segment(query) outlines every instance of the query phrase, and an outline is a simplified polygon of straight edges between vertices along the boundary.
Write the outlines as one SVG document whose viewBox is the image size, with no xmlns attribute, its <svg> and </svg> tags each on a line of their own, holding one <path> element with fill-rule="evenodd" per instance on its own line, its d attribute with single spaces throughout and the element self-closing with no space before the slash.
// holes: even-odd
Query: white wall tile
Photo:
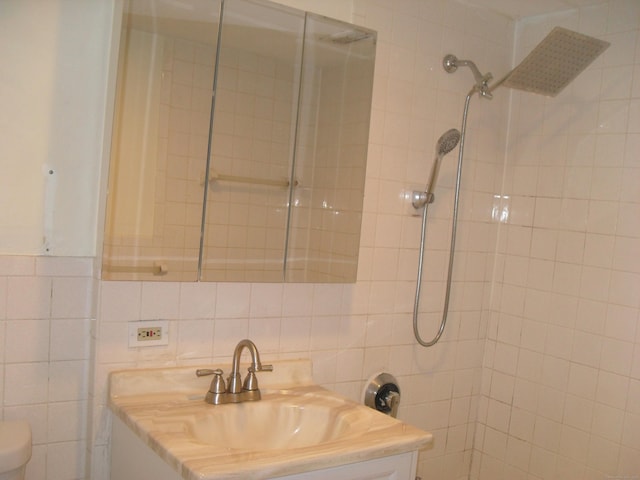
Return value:
<svg viewBox="0 0 640 480">
<path fill-rule="evenodd" d="M 26 473 L 26 478 L 31 480 L 32 479 L 37 480 L 46 478 L 46 457 L 47 449 L 46 445 L 37 445 L 32 448 L 32 456 L 30 460 L 27 464 Z"/>
<path fill-rule="evenodd" d="M 610 271 L 605 268 L 598 268 L 585 265 L 582 268 L 580 283 L 580 296 L 584 298 L 588 298 L 595 301 L 604 302 L 608 299 L 610 284 Z"/>
<path fill-rule="evenodd" d="M 579 476 L 574 478 L 580 478 L 581 474 L 584 470 L 584 466 L 581 468 L 573 463 L 576 462 L 582 464 L 586 463 L 589 445 L 589 434 L 583 431 L 565 425 L 562 428 L 560 439 L 559 453 L 570 461 L 566 465 L 567 470 L 580 474 Z"/>
<path fill-rule="evenodd" d="M 86 318 L 94 316 L 92 310 L 92 297 L 93 279 L 89 277 L 66 277 L 64 278 L 54 278 L 52 286 L 51 315 L 52 318 Z"/>
<path fill-rule="evenodd" d="M 620 305 L 637 308 L 640 303 L 640 297 L 637 292 L 640 291 L 640 274 L 615 271 L 611 272 L 611 284 L 609 294 L 609 302 Z"/>
<path fill-rule="evenodd" d="M 280 348 L 282 352 L 302 352 L 303 355 L 306 355 L 309 349 L 310 341 L 311 321 L 310 317 L 296 318 L 282 318 L 280 326 Z"/>
<path fill-rule="evenodd" d="M 4 405 L 8 406 L 37 404 L 46 402 L 48 398 L 49 363 L 45 362 L 27 363 L 9 364 L 5 365 Z"/>
<path fill-rule="evenodd" d="M 619 453 L 619 445 L 606 439 L 593 435 L 592 434 L 590 441 L 588 458 L 586 462 L 588 466 L 600 471 L 615 471 L 617 464 L 617 460 Z"/>
<path fill-rule="evenodd" d="M 561 231 L 558 235 L 558 239 L 556 249 L 556 261 L 568 263 L 582 263 L 583 259 L 583 254 L 585 246 L 585 235 L 579 232 L 565 231 Z"/>
<path fill-rule="evenodd" d="M 602 404 L 596 403 L 594 407 L 592 429 L 599 435 L 606 439 L 616 442 L 620 442 L 621 439 L 625 415 L 623 410 L 610 407 Z"/>
<path fill-rule="evenodd" d="M 86 446 L 84 442 L 62 442 L 48 445 L 47 450 L 47 454 L 46 479 L 60 479 L 64 478 L 68 479 L 83 478 L 85 465 L 84 459 Z"/>
<path fill-rule="evenodd" d="M 598 369 L 576 363 L 572 363 L 570 366 L 568 383 L 567 384 L 567 391 L 583 399 L 594 399 L 595 395 L 598 377 Z"/>
<path fill-rule="evenodd" d="M 608 305 L 604 334 L 608 337 L 620 340 L 631 341 L 634 339 L 634 333 L 637 329 L 638 310 L 630 307 L 624 307 L 616 305 Z"/>
<path fill-rule="evenodd" d="M 47 429 L 48 433 L 47 437 L 49 442 L 63 442 L 74 441 L 85 436 L 86 402 L 58 402 L 52 403 L 48 406 L 48 418 Z"/>
<path fill-rule="evenodd" d="M 564 412 L 562 420 L 564 425 L 577 429 L 587 432 L 590 431 L 593 421 L 593 414 L 596 403 L 583 397 L 571 395 L 567 395 L 565 401 Z"/>
<path fill-rule="evenodd" d="M 634 448 L 622 447 L 620 450 L 620 457 L 618 467 L 618 471 L 627 473 L 632 472 L 640 471 L 640 458 L 638 455 L 638 450 Z"/>
<path fill-rule="evenodd" d="M 629 382 L 629 378 L 627 377 L 603 371 L 600 371 L 596 391 L 596 401 L 600 402 L 606 405 L 620 409 L 624 409 L 626 404 L 626 399 Z"/>
<path fill-rule="evenodd" d="M 630 374 L 633 351 L 633 343 L 607 338 L 603 340 L 603 345 L 600 368 L 605 371 L 615 373 L 626 376 Z"/>
<path fill-rule="evenodd" d="M 83 319 L 57 319 L 50 322 L 51 328 L 49 352 L 50 360 L 54 361 L 59 360 L 69 360 L 88 359 L 89 355 L 90 321 Z"/>
<path fill-rule="evenodd" d="M 249 337 L 258 345 L 261 352 L 268 353 L 275 353 L 279 351 L 280 341 L 280 318 L 251 318 L 249 322 Z"/>
<path fill-rule="evenodd" d="M 636 448 L 640 443 L 640 415 L 633 414 L 628 412 L 624 417 L 624 425 L 622 435 L 622 445 L 633 448 Z"/>
<path fill-rule="evenodd" d="M 574 362 L 590 367 L 597 367 L 600 365 L 600 361 L 602 349 L 603 339 L 599 336 L 587 333 L 576 331 L 574 335 L 571 359 Z"/>
<path fill-rule="evenodd" d="M 8 363 L 45 362 L 49 360 L 49 342 L 50 320 L 7 320 L 5 334 L 6 341 L 5 346 L 4 360 Z"/>
<path fill-rule="evenodd" d="M 199 282 L 195 283 L 180 283 L 180 301 L 179 314 L 181 319 L 213 319 L 215 315 L 215 307 L 217 292 L 215 283 Z"/>
<path fill-rule="evenodd" d="M 7 318 L 14 319 L 44 319 L 49 317 L 51 308 L 52 279 L 44 277 L 9 277 L 7 287 Z"/>
<path fill-rule="evenodd" d="M 142 319 L 174 319 L 179 318 L 179 301 L 180 289 L 179 284 L 175 283 L 149 282 L 142 282 L 141 305 L 140 315 Z"/>
<path fill-rule="evenodd" d="M 250 284 L 239 284 L 223 283 L 217 285 L 216 310 L 216 318 L 247 318 L 249 313 L 250 297 Z"/>
<path fill-rule="evenodd" d="M 0 275 L 5 276 L 31 276 L 35 274 L 35 269 L 36 261 L 35 257 L 19 256 L 2 256 L 0 259 Z"/>
<path fill-rule="evenodd" d="M 215 357 L 227 357 L 231 359 L 237 342 L 249 336 L 249 321 L 246 319 L 220 319 L 215 321 L 213 344 L 213 353 Z"/>
<path fill-rule="evenodd" d="M 310 316 L 312 312 L 313 292 L 313 286 L 308 284 L 285 284 L 283 290 L 282 313 L 284 317 Z"/>
<path fill-rule="evenodd" d="M 49 368 L 48 395 L 48 399 L 53 402 L 73 401 L 84 400 L 87 398 L 87 371 L 88 367 L 87 362 L 74 360 L 75 361 L 61 361 L 51 362 Z"/>
<path fill-rule="evenodd" d="M 128 347 L 129 329 L 129 324 L 126 322 L 101 322 L 98 326 L 98 332 L 97 339 L 101 348 L 97 353 L 97 358 L 100 363 L 127 362 L 135 362 L 137 355 L 137 350 Z"/>
<path fill-rule="evenodd" d="M 213 351 L 214 324 L 212 320 L 193 320 L 181 319 L 177 324 L 176 332 L 177 338 L 177 354 L 180 360 L 200 358 L 207 359 L 212 357 Z"/>
<path fill-rule="evenodd" d="M 100 289 L 100 309 L 99 314 L 101 322 L 119 322 L 140 319 L 141 294 L 141 282 L 101 282 Z"/>
<path fill-rule="evenodd" d="M 283 287 L 279 284 L 253 284 L 251 290 L 250 313 L 251 317 L 282 317 L 282 303 Z"/>
</svg>

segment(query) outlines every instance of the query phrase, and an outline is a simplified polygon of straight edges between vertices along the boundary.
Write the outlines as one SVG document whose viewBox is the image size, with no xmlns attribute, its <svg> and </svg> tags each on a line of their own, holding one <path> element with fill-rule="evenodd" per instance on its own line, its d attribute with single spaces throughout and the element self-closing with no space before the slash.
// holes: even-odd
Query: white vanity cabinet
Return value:
<svg viewBox="0 0 640 480">
<path fill-rule="evenodd" d="M 418 451 L 429 446 L 433 440 L 432 434 L 348 399 L 313 383 L 309 359 L 275 361 L 271 372 L 263 373 L 260 379 L 261 400 L 215 405 L 203 401 L 209 386 L 209 378 L 195 376 L 196 366 L 155 369 L 124 370 L 110 373 L 109 406 L 112 413 L 111 460 L 111 480 L 262 480 L 266 479 L 297 480 L 415 480 Z M 229 365 L 216 365 L 220 370 L 229 371 Z"/>
<path fill-rule="evenodd" d="M 111 449 L 111 480 L 181 480 L 190 479 L 179 474 L 127 427 L 117 416 L 113 421 Z M 416 476 L 416 468 L 418 455 L 418 451 L 414 451 L 335 467 L 278 477 L 263 476 L 259 474 L 250 478 L 282 480 L 414 480 Z M 237 476 L 238 480 L 249 480 L 248 478 Z M 233 477 L 225 476 L 225 479 Z"/>
</svg>

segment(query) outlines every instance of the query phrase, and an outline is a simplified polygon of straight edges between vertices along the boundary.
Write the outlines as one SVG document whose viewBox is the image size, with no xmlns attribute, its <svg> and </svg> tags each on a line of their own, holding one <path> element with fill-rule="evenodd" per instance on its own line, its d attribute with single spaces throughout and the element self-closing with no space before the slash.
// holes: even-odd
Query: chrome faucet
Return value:
<svg viewBox="0 0 640 480">
<path fill-rule="evenodd" d="M 226 403 L 238 403 L 246 401 L 253 401 L 260 400 L 261 395 L 255 373 L 261 371 L 273 371 L 273 365 L 263 365 L 260 360 L 259 352 L 255 344 L 251 340 L 245 339 L 239 342 L 234 349 L 232 370 L 228 378 L 228 383 L 227 387 L 222 377 L 223 373 L 221 369 L 209 370 L 211 369 L 200 369 L 196 371 L 196 376 L 214 375 L 208 392 L 205 397 L 205 402 L 216 405 Z M 246 348 L 250 351 L 252 361 L 251 365 L 248 369 L 248 373 L 243 384 L 240 372 L 240 362 L 242 351 Z"/>
</svg>

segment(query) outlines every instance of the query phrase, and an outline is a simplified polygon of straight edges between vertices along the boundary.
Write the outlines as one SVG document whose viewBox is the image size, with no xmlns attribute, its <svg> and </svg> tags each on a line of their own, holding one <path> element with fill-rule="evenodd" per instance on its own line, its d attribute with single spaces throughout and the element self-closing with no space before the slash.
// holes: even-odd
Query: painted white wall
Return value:
<svg viewBox="0 0 640 480">
<path fill-rule="evenodd" d="M 108 49 L 110 31 L 104 17 L 110 15 L 111 2 L 72 0 L 30 1 L 8 0 L 0 5 L 0 105 L 0 160 L 3 173 L 0 177 L 0 230 L 0 254 L 41 254 L 82 256 L 95 254 L 99 167 L 101 159 Z"/>
</svg>

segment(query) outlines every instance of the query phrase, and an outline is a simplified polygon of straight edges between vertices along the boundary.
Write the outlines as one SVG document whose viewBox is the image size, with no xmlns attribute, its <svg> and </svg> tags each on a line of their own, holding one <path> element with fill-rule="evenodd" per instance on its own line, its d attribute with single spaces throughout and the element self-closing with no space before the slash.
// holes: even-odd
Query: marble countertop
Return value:
<svg viewBox="0 0 640 480">
<path fill-rule="evenodd" d="M 282 449 L 252 450 L 233 448 L 220 448 L 197 441 L 185 426 L 183 419 L 207 415 L 212 409 L 233 408 L 239 405 L 212 406 L 203 401 L 210 379 L 195 377 L 195 368 L 145 369 L 113 372 L 110 377 L 109 405 L 113 413 L 119 418 L 147 445 L 186 480 L 265 479 L 353 463 L 421 449 L 432 443 L 432 435 L 424 431 L 349 400 L 312 383 L 310 363 L 305 360 L 274 363 L 274 373 L 258 374 L 264 402 L 294 401 L 299 405 L 312 404 L 330 406 L 348 417 L 350 425 L 357 426 L 352 434 L 341 435 L 330 441 L 316 445 Z"/>
</svg>

